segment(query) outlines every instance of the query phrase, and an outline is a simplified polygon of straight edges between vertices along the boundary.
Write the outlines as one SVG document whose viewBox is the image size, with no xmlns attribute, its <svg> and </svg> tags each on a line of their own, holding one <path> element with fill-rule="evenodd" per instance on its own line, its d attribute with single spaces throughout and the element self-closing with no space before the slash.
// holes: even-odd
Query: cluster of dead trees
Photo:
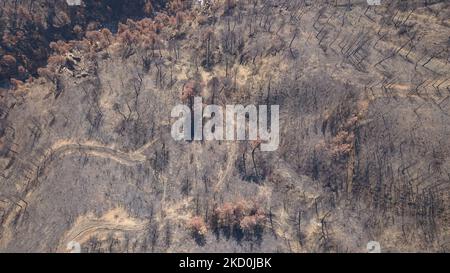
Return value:
<svg viewBox="0 0 450 273">
<path fill-rule="evenodd" d="M 162 84 L 162 80 L 163 72 L 161 67 L 163 54 L 162 50 L 166 49 L 168 37 L 160 32 L 165 28 L 171 28 L 176 29 L 187 14 L 179 11 L 176 16 L 171 16 L 164 13 L 158 13 L 153 19 L 147 18 L 137 21 L 127 19 L 125 23 L 119 23 L 117 33 L 113 34 L 108 28 L 97 30 L 86 31 L 83 38 L 79 40 L 71 40 L 67 42 L 62 40 L 50 43 L 49 47 L 54 54 L 48 58 L 47 67 L 37 68 L 38 75 L 46 78 L 56 83 L 58 75 L 63 68 L 74 70 L 74 62 L 78 61 L 82 58 L 74 58 L 70 52 L 76 52 L 89 61 L 95 61 L 96 53 L 106 49 L 106 57 L 112 52 L 107 50 L 109 46 L 114 43 L 118 45 L 119 53 L 122 58 L 127 58 L 138 53 L 142 57 L 144 70 L 148 70 L 153 66 L 157 68 L 156 82 Z M 8 55 L 3 58 L 3 63 L 11 64 L 15 64 L 14 57 Z"/>
<path fill-rule="evenodd" d="M 129 18 L 136 18 L 155 17 L 160 10 L 166 10 L 172 23 L 159 19 L 158 24 L 179 24 L 184 20 L 183 10 L 189 7 L 190 1 L 170 0 L 134 0 L 130 1 L 110 0 L 99 1 L 91 0 L 84 0 L 82 6 L 68 6 L 65 0 L 58 0 L 51 3 L 47 1 L 36 1 L 32 0 L 20 1 L 5 0 L 0 6 L 0 28 L 2 35 L 0 39 L 0 77 L 4 83 L 12 79 L 24 81 L 31 77 L 38 77 L 38 69 L 46 65 L 48 56 L 55 50 L 49 44 L 60 40 L 65 41 L 86 38 L 91 41 L 101 37 L 97 37 L 95 33 L 88 33 L 105 27 L 115 33 L 119 22 L 124 22 Z M 106 46 L 104 39 L 100 40 L 97 46 L 101 48 Z M 152 46 L 153 41 L 150 37 L 147 46 Z M 158 27 L 154 30 L 158 32 Z"/>
<path fill-rule="evenodd" d="M 255 203 L 241 200 L 234 202 L 228 202 L 216 207 L 213 212 L 211 226 L 215 233 L 218 234 L 221 230 L 226 237 L 232 236 L 239 240 L 245 237 L 250 239 L 255 238 L 260 238 L 263 230 L 266 219 L 266 214 L 262 208 Z"/>
<path fill-rule="evenodd" d="M 208 231 L 209 230 L 213 231 L 216 236 L 220 236 L 221 232 L 227 238 L 232 237 L 238 240 L 246 239 L 249 240 L 260 240 L 263 232 L 266 219 L 266 212 L 257 203 L 241 200 L 234 202 L 227 202 L 220 205 L 216 204 L 209 222 L 205 222 L 203 218 L 196 216 L 189 221 L 188 225 L 193 235 L 197 242 L 203 242 Z"/>
</svg>

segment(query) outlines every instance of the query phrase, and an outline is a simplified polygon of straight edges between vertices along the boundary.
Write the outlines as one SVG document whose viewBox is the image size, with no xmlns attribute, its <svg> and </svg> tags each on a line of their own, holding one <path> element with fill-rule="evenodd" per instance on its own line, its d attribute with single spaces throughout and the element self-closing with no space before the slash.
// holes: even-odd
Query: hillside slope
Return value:
<svg viewBox="0 0 450 273">
<path fill-rule="evenodd" d="M 24 252 L 45 251 L 67 252 L 69 242 L 80 242 L 83 252 L 364 252 L 368 241 L 379 241 L 383 251 L 450 251 L 450 201 L 450 120 L 449 5 L 442 0 L 423 6 L 420 1 L 398 1 L 370 8 L 364 1 L 327 4 L 328 1 L 266 1 L 212 1 L 202 6 L 196 4 L 178 15 L 160 14 L 154 18 L 120 24 L 116 34 L 106 29 L 90 32 L 81 40 L 59 43 L 39 77 L 6 93 L 1 106 L 0 179 L 0 251 Z M 280 147 L 275 152 L 262 152 L 254 143 L 246 141 L 174 141 L 171 136 L 170 109 L 194 96 L 202 96 L 204 104 L 272 104 L 280 105 Z"/>
</svg>

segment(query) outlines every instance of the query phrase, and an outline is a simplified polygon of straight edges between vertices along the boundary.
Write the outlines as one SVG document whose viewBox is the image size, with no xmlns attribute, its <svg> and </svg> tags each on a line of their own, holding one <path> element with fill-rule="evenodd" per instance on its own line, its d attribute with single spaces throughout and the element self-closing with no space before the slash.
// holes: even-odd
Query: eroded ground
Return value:
<svg viewBox="0 0 450 273">
<path fill-rule="evenodd" d="M 130 22 L 105 42 L 97 39 L 74 45 L 62 54 L 63 61 L 49 64 L 47 74 L 5 95 L 1 109 L 0 250 L 17 252 L 68 251 L 67 244 L 72 241 L 80 242 L 83 251 L 122 252 L 276 252 L 364 252 L 368 241 L 379 241 L 384 251 L 449 251 L 450 120 L 449 7 L 444 1 L 424 6 L 413 1 L 408 5 L 369 7 L 362 2 L 351 6 L 299 1 L 238 1 L 235 7 L 218 2 L 210 6 L 191 7 L 189 19 L 162 28 L 157 34 L 149 33 L 149 23 Z M 183 102 L 185 87 L 193 85 L 193 93 L 209 104 L 280 104 L 280 148 L 274 152 L 262 152 L 250 142 L 175 142 L 170 135 L 172 107 Z"/>
</svg>

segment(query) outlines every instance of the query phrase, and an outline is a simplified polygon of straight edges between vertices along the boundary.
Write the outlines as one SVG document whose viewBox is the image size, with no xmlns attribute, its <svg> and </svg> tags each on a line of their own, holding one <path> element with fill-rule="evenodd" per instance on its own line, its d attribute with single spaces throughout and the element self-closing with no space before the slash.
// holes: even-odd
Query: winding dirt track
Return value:
<svg viewBox="0 0 450 273">
<path fill-rule="evenodd" d="M 223 184 L 229 176 L 230 174 L 233 170 L 234 163 L 236 162 L 237 156 L 238 144 L 233 143 L 231 149 L 231 151 L 228 155 L 227 159 L 227 163 L 224 169 L 221 169 L 218 178 L 218 182 L 215 186 L 214 191 L 215 194 L 221 190 Z"/>
<path fill-rule="evenodd" d="M 79 153 L 83 155 L 87 155 L 96 157 L 109 159 L 124 165 L 131 166 L 145 162 L 148 158 L 142 153 L 147 149 L 153 145 L 158 139 L 149 142 L 137 150 L 128 153 L 103 145 L 93 142 L 87 142 L 79 143 L 68 140 L 62 140 L 57 142 L 47 151 L 45 155 L 41 157 L 37 165 L 35 172 L 37 178 L 42 171 L 46 167 L 54 160 L 70 154 Z"/>
<path fill-rule="evenodd" d="M 87 155 L 96 157 L 109 159 L 124 165 L 131 166 L 146 162 L 147 158 L 143 153 L 155 143 L 159 140 L 154 139 L 135 151 L 129 152 L 125 152 L 94 142 L 86 142 L 80 143 L 70 140 L 62 140 L 55 142 L 39 160 L 34 170 L 34 174 L 30 185 L 36 185 L 35 183 L 44 169 L 57 159 L 67 155 L 78 153 L 82 155 Z M 129 218 L 125 212 L 115 210 L 101 218 L 95 218 L 91 216 L 85 217 L 76 223 L 66 236 L 67 240 L 59 246 L 59 251 L 66 251 L 66 243 L 72 241 L 83 241 L 94 233 L 101 231 L 140 231 L 145 229 L 146 223 L 138 220 Z M 6 217 L 6 223 L 10 223 L 16 211 L 11 209 Z M 32 193 L 32 189 L 28 188 L 24 193 L 24 197 L 19 200 L 25 200 Z M 4 237 L 2 241 L 3 245 L 7 243 L 10 237 L 8 232 Z M 29 205 L 24 201 L 25 205 L 16 213 L 21 213 Z"/>
<path fill-rule="evenodd" d="M 86 242 L 91 236 L 96 235 L 100 236 L 102 232 L 118 232 L 137 231 L 135 232 L 145 231 L 148 222 L 130 217 L 124 209 L 117 208 L 108 212 L 100 218 L 96 217 L 92 214 L 85 215 L 78 218 L 71 229 L 66 234 L 61 241 L 58 248 L 60 253 L 69 250 L 68 246 L 69 246 L 71 242 L 80 243 Z"/>
</svg>

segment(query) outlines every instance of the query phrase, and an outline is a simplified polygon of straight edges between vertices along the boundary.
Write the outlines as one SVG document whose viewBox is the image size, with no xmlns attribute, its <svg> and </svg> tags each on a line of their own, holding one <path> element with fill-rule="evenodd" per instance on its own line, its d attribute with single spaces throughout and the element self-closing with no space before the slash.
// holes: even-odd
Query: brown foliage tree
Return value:
<svg viewBox="0 0 450 273">
<path fill-rule="evenodd" d="M 184 85 L 181 95 L 181 99 L 183 102 L 187 102 L 191 100 L 195 96 L 196 92 L 196 85 L 195 81 L 191 80 Z"/>
<path fill-rule="evenodd" d="M 188 225 L 189 228 L 195 237 L 204 237 L 207 233 L 208 230 L 205 222 L 202 217 L 197 216 L 195 216 L 189 220 Z"/>
</svg>

